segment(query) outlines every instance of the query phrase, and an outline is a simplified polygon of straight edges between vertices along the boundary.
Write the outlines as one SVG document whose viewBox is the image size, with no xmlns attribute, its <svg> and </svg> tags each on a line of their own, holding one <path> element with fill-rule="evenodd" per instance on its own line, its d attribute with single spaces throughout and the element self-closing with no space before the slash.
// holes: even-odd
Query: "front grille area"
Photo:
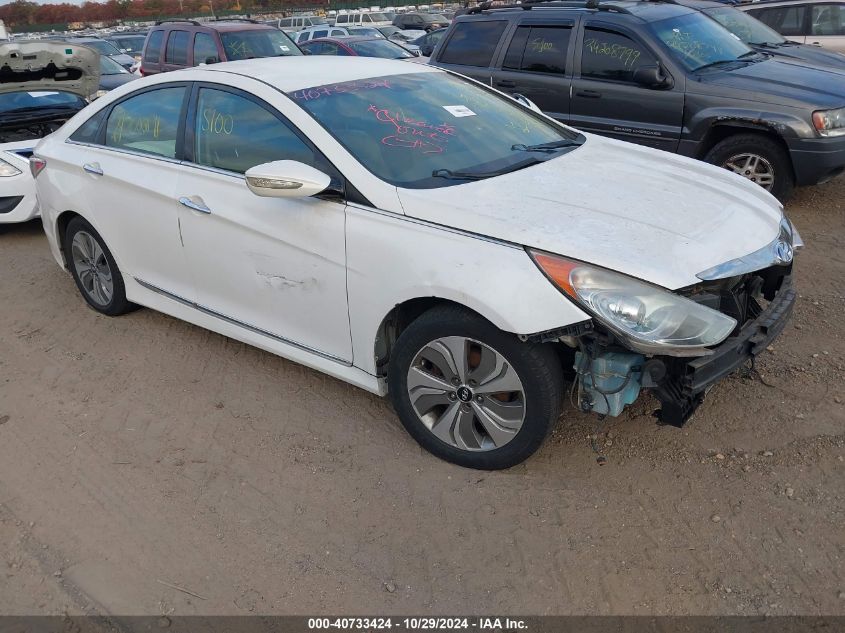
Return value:
<svg viewBox="0 0 845 633">
<path fill-rule="evenodd" d="M 747 274 L 714 281 L 706 281 L 678 292 L 696 302 L 719 311 L 735 319 L 738 323 L 733 333 L 737 333 L 744 324 L 757 318 L 766 308 L 769 302 L 774 299 L 784 280 L 791 272 L 792 264 L 784 266 L 774 266 Z"/>
</svg>

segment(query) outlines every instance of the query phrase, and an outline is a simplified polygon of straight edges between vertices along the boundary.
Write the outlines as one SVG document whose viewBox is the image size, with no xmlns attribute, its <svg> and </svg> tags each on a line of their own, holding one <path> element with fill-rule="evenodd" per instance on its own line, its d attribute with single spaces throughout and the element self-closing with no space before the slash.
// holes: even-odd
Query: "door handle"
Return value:
<svg viewBox="0 0 845 633">
<path fill-rule="evenodd" d="M 178 202 L 184 206 L 189 208 L 195 211 L 205 214 L 211 214 L 211 209 L 203 204 L 196 203 L 191 200 L 187 197 L 182 197 L 178 198 Z"/>
<path fill-rule="evenodd" d="M 588 98 L 600 98 L 602 95 L 602 93 L 597 91 L 591 90 L 580 90 L 575 92 L 576 96 Z"/>
<path fill-rule="evenodd" d="M 84 171 L 91 174 L 100 176 L 104 175 L 104 173 L 99 164 L 100 163 L 87 163 L 82 166 Z"/>
<path fill-rule="evenodd" d="M 516 87 L 516 82 L 511 80 L 501 80 L 496 82 L 496 86 L 507 88 L 511 88 Z"/>
</svg>

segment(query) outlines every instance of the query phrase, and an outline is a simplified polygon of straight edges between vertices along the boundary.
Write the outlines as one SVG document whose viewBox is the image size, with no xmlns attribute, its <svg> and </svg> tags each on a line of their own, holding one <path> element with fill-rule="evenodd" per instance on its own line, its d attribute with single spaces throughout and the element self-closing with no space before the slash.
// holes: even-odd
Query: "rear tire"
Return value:
<svg viewBox="0 0 845 633">
<path fill-rule="evenodd" d="M 563 374 L 558 355 L 552 347 L 522 342 L 473 313 L 457 306 L 439 306 L 425 312 L 403 331 L 392 349 L 388 375 L 390 397 L 404 427 L 421 446 L 441 459 L 469 468 L 492 470 L 508 468 L 524 461 L 540 447 L 559 416 L 563 392 Z"/>
<path fill-rule="evenodd" d="M 795 186 L 792 166 L 788 153 L 778 142 L 764 135 L 751 133 L 734 135 L 722 140 L 709 150 L 703 159 L 707 162 L 724 168 L 746 178 L 767 189 L 783 203 L 789 198 Z"/>
<path fill-rule="evenodd" d="M 69 269 L 81 294 L 90 307 L 103 314 L 110 316 L 118 316 L 131 311 L 137 307 L 127 300 L 122 275 L 113 257 L 102 238 L 89 222 L 80 217 L 75 217 L 68 224 L 64 238 L 64 250 Z"/>
</svg>

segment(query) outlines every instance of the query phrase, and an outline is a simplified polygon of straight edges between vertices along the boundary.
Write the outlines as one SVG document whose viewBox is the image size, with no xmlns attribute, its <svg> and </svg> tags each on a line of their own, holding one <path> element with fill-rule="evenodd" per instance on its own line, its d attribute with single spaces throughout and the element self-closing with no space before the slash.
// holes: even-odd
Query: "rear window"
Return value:
<svg viewBox="0 0 845 633">
<path fill-rule="evenodd" d="M 507 22 L 502 20 L 495 21 L 482 21 L 462 22 L 457 24 L 439 59 L 442 63 L 480 67 L 487 67 L 491 65 L 492 58 Z"/>
<path fill-rule="evenodd" d="M 187 31 L 173 31 L 169 34 L 165 57 L 165 63 L 177 65 L 187 65 L 189 35 Z"/>
<path fill-rule="evenodd" d="M 348 46 L 360 56 L 369 57 L 375 57 L 389 59 L 401 59 L 413 57 L 413 54 L 400 46 L 393 43 L 385 39 L 369 40 L 354 42 L 349 42 Z"/>
<path fill-rule="evenodd" d="M 145 62 L 154 63 L 158 63 L 160 60 L 160 52 L 163 40 L 163 31 L 160 30 L 156 31 L 152 31 L 149 36 L 146 45 L 144 59 Z"/>
<path fill-rule="evenodd" d="M 571 27 L 542 27 L 520 26 L 512 39 L 502 66 L 507 69 L 557 74 L 564 74 L 566 70 L 565 65 L 571 31 Z"/>
<path fill-rule="evenodd" d="M 296 55 L 302 54 L 298 47 L 284 32 L 274 29 L 255 29 L 253 30 L 222 32 L 221 37 L 227 61 L 255 58 Z"/>
</svg>

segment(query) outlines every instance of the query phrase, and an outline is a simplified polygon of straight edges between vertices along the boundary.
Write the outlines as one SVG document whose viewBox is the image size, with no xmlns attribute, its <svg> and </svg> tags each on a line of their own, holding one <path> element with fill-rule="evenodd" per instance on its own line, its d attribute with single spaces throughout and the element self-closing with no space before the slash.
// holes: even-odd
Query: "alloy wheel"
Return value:
<svg viewBox="0 0 845 633">
<path fill-rule="evenodd" d="M 87 296 L 98 305 L 107 306 L 112 300 L 114 289 L 112 272 L 102 248 L 94 237 L 86 231 L 78 231 L 73 238 L 71 247 L 72 253 L 71 255 L 74 267 L 83 289 Z"/>
<path fill-rule="evenodd" d="M 760 155 L 752 153 L 742 153 L 730 157 L 722 166 L 756 183 L 770 192 L 774 184 L 775 175 L 774 168 L 771 162 L 764 157 Z"/>
<path fill-rule="evenodd" d="M 500 448 L 515 438 L 524 423 L 526 410 L 525 391 L 516 371 L 503 355 L 484 343 L 460 336 L 448 336 L 431 341 L 418 351 L 408 371 L 407 388 L 411 403 L 420 420 L 431 433 L 450 446 L 469 451 L 485 451 Z"/>
</svg>

